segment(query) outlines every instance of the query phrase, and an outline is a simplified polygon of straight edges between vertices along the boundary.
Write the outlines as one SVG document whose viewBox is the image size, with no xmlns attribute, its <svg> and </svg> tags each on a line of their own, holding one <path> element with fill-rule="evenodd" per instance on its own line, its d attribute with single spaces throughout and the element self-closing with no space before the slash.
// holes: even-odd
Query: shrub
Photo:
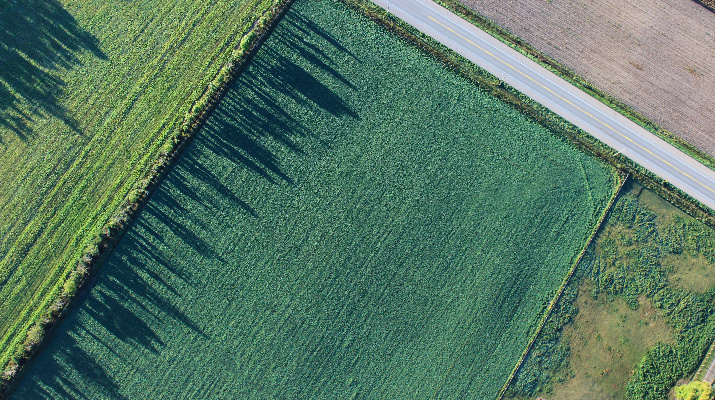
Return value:
<svg viewBox="0 0 715 400">
<path fill-rule="evenodd" d="M 24 343 L 26 349 L 31 349 L 38 345 L 42 340 L 44 336 L 45 331 L 43 325 L 36 322 L 28 331 L 28 333 Z"/>
<path fill-rule="evenodd" d="M 713 392 L 712 387 L 709 383 L 702 381 L 694 381 L 687 384 L 682 385 L 675 388 L 675 393 L 677 400 L 713 400 Z"/>
<path fill-rule="evenodd" d="M 256 34 L 254 31 L 250 31 L 246 36 L 244 36 L 240 43 L 240 48 L 244 53 L 250 50 L 256 38 Z"/>
<path fill-rule="evenodd" d="M 79 275 L 75 272 L 74 271 L 63 285 L 63 295 L 67 297 L 73 297 L 76 292 L 78 288 Z"/>
<path fill-rule="evenodd" d="M 230 71 L 229 68 L 223 68 L 219 74 L 218 79 L 222 82 L 227 83 L 230 81 L 231 77 Z"/>
</svg>

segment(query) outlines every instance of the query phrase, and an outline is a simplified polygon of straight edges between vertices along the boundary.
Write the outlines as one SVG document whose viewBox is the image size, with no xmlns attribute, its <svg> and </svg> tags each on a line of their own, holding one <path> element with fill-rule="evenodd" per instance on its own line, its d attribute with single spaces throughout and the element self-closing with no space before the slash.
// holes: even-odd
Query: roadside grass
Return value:
<svg viewBox="0 0 715 400">
<path fill-rule="evenodd" d="M 90 290 L 70 313 L 19 384 L 14 398 L 52 397 L 193 398 L 210 393 L 229 398 L 305 398 L 496 397 L 563 278 L 570 269 L 614 193 L 617 173 L 441 64 L 340 3 L 324 0 L 297 0 L 167 176 L 99 272 Z"/>
<path fill-rule="evenodd" d="M 623 102 L 604 92 L 554 59 L 543 53 L 512 33 L 465 6 L 457 0 L 435 0 L 435 1 L 529 58 L 551 71 L 583 91 L 634 122 L 687 154 L 711 169 L 715 169 L 715 158 L 709 155 L 641 114 Z M 694 0 L 699 3 L 705 5 L 713 0 Z"/>
<path fill-rule="evenodd" d="M 710 10 L 711 11 L 715 12 L 715 0 L 693 0 L 700 4 L 704 6 Z"/>
<path fill-rule="evenodd" d="M 388 13 L 382 8 L 368 0 L 341 0 L 346 4 L 364 13 L 372 19 L 396 35 L 401 37 L 413 45 L 431 54 L 464 78 L 475 83 L 494 96 L 518 109 L 530 118 L 560 136 L 570 141 L 583 150 L 603 160 L 637 180 L 650 189 L 694 218 L 710 226 L 715 228 L 715 213 L 711 209 L 676 187 L 617 152 L 528 97 L 428 36 L 420 32 L 408 24 Z M 502 29 L 490 22 L 494 29 Z M 472 17 L 466 16 L 467 21 Z"/>
<path fill-rule="evenodd" d="M 715 274 L 715 230 L 693 219 L 638 183 L 632 182 L 616 204 L 613 211 L 578 271 L 577 275 L 514 382 L 509 391 L 511 398 L 525 399 L 540 395 L 546 399 L 570 398 L 659 399 L 666 398 L 678 379 L 689 379 L 697 370 L 715 335 L 715 281 L 710 276 Z"/>
<path fill-rule="evenodd" d="M 31 324 L 38 320 L 58 295 L 85 248 L 122 204 L 133 186 L 148 173 L 166 142 L 218 72 L 253 22 L 271 3 L 265 0 L 196 2 L 188 1 L 163 2 L 148 0 L 128 2 L 29 0 L 21 2 L 4 2 L 0 7 L 0 59 L 4 60 L 0 74 L 0 309 L 0 365 L 5 365 L 18 351 Z"/>
<path fill-rule="evenodd" d="M 712 363 L 715 359 L 715 339 L 708 350 L 708 351 L 702 361 L 696 372 L 692 377 L 691 381 L 700 381 L 704 380 L 708 369 Z"/>
</svg>

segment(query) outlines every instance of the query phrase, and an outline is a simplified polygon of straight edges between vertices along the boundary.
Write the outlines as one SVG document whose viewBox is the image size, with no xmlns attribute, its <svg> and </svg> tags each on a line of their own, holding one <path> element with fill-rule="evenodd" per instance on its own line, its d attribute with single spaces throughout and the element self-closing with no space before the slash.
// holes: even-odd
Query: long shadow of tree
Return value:
<svg viewBox="0 0 715 400">
<path fill-rule="evenodd" d="M 271 39 L 277 45 L 261 49 L 261 57 L 256 57 L 222 102 L 222 106 L 215 111 L 204 130 L 202 145 L 208 151 L 249 169 L 272 183 L 285 182 L 293 185 L 293 180 L 282 170 L 278 158 L 266 145 L 267 141 L 276 142 L 294 152 L 303 153 L 296 139 L 308 137 L 320 141 L 319 137 L 302 125 L 295 117 L 296 108 L 286 109 L 285 102 L 279 103 L 276 98 L 292 99 L 295 104 L 318 107 L 336 117 L 346 116 L 358 119 L 358 114 L 327 85 L 294 61 L 281 50 L 287 49 L 291 53 L 296 53 L 303 59 L 328 74 L 341 84 L 351 89 L 356 89 L 337 69 L 337 65 L 324 49 L 306 40 L 306 36 L 317 35 L 327 44 L 360 61 L 334 37 L 297 12 L 290 12 L 281 23 L 284 30 L 275 33 Z M 222 193 L 228 193 L 212 173 L 186 153 L 177 168 L 191 175 L 199 176 Z M 234 197 L 233 201 L 254 216 L 255 212 L 248 204 Z"/>
<path fill-rule="evenodd" d="M 86 50 L 105 60 L 107 56 L 100 50 L 97 39 L 81 28 L 71 14 L 67 12 L 57 0 L 7 0 L 0 3 L 0 125 L 24 141 L 33 133 L 31 124 L 36 115 L 53 116 L 62 120 L 69 126 L 76 130 L 77 124 L 58 100 L 65 83 L 58 76 L 58 71 L 71 68 L 80 62 L 78 55 Z"/>
<path fill-rule="evenodd" d="M 58 330 L 57 335 L 40 356 L 15 394 L 23 398 L 85 398 L 95 390 L 111 398 L 123 398 L 119 383 L 107 373 L 107 366 L 95 355 L 98 347 L 131 366 L 133 362 L 115 350 L 111 343 L 122 342 L 156 355 L 166 346 L 165 337 L 155 328 L 169 321 L 201 337 L 208 343 L 212 339 L 176 305 L 176 299 L 185 295 L 179 286 L 192 286 L 200 279 L 192 275 L 201 268 L 189 268 L 167 254 L 192 254 L 190 259 L 225 264 L 229 262 L 216 248 L 215 238 L 231 232 L 214 233 L 204 215 L 230 215 L 234 218 L 259 218 L 258 212 L 240 197 L 234 174 L 240 169 L 244 175 L 256 175 L 271 185 L 295 184 L 294 179 L 285 171 L 275 150 L 280 147 L 296 154 L 305 154 L 299 142 L 307 137 L 327 146 L 295 116 L 304 107 L 311 107 L 337 117 L 360 118 L 347 103 L 324 83 L 275 47 L 290 49 L 346 87 L 353 88 L 352 84 L 337 71 L 337 66 L 321 47 L 296 39 L 296 35 L 310 33 L 323 38 L 327 44 L 346 51 L 338 41 L 295 12 L 290 12 L 270 39 L 276 46 L 267 46 L 261 50 L 222 101 L 198 136 L 186 150 L 134 222 L 76 308 Z M 217 160 L 231 170 L 227 173 L 216 168 Z M 287 108 L 286 104 L 298 104 L 297 108 Z"/>
</svg>

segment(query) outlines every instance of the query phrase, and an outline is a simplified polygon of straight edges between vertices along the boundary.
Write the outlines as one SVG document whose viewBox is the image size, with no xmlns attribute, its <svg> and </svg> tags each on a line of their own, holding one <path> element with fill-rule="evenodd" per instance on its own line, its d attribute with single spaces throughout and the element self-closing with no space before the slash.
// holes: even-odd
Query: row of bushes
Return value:
<svg viewBox="0 0 715 400">
<path fill-rule="evenodd" d="M 624 103 L 603 92 L 575 73 L 493 22 L 461 4 L 458 0 L 435 0 L 440 4 L 546 68 L 633 121 L 650 132 L 660 137 L 710 168 L 715 170 L 715 159 L 711 156 L 646 118 Z M 626 171 L 637 180 L 693 217 L 715 228 L 715 215 L 713 211 L 679 189 L 674 187 L 656 175 L 634 163 L 629 159 L 621 154 L 614 155 L 614 150 L 557 116 L 562 121 L 553 121 L 555 114 L 512 88 L 504 85 L 510 91 L 515 93 L 516 101 L 515 106 L 541 123 L 563 135 L 583 149 L 603 159 L 617 168 Z M 463 69 L 465 61 L 459 61 Z M 489 74 L 483 71 L 479 73 Z M 563 126 L 564 123 L 571 126 Z"/>
<path fill-rule="evenodd" d="M 577 275 L 583 258 L 591 256 L 588 252 L 592 241 L 608 216 L 622 189 L 628 180 L 628 176 L 621 176 L 619 184 L 599 220 L 593 229 L 582 251 L 544 312 L 540 323 L 530 335 L 531 338 L 522 355 L 509 376 L 499 394 L 499 399 L 509 396 L 510 388 L 528 358 L 540 360 L 537 371 L 542 372 L 554 370 L 565 361 L 569 351 L 561 343 L 557 343 L 558 330 L 571 320 L 576 311 L 567 306 L 572 303 L 577 293 L 570 283 L 573 277 Z M 535 391 L 538 387 L 538 379 L 529 381 L 523 379 L 517 385 L 534 386 Z"/>
<path fill-rule="evenodd" d="M 341 0 L 358 11 L 412 45 L 431 55 L 455 72 L 497 98 L 511 105 L 530 118 L 587 153 L 599 158 L 618 169 L 624 171 L 650 189 L 685 212 L 710 226 L 715 227 L 715 214 L 708 208 L 687 194 L 621 154 L 614 154 L 615 150 L 608 146 L 553 112 L 430 37 L 404 22 L 368 0 Z M 458 14 L 463 16 L 481 28 L 488 27 L 487 31 L 498 36 L 495 32 L 511 37 L 510 45 L 516 49 L 529 48 L 530 52 L 559 67 L 563 68 L 525 43 L 484 18 L 475 14 L 452 0 L 439 0 L 446 6 L 459 10 Z M 715 166 L 715 160 L 704 159 L 705 153 L 694 156 L 707 164 Z M 593 88 L 585 92 L 595 95 Z M 648 121 L 644 119 L 638 123 L 644 125 Z M 689 149 L 692 156 L 697 149 Z M 588 84 L 583 81 L 579 87 Z M 550 68 L 556 72 L 555 66 Z M 478 22 L 475 18 L 482 18 Z M 580 78 L 575 75 L 573 79 Z"/>
<path fill-rule="evenodd" d="M 266 34 L 274 27 L 291 4 L 293 0 L 275 0 L 269 8 L 254 24 L 241 40 L 239 46 L 233 50 L 229 62 L 223 66 L 199 98 L 192 106 L 175 132 L 161 147 L 159 155 L 144 178 L 137 183 L 134 189 L 129 192 L 120 208 L 104 225 L 101 230 L 86 246 L 76 266 L 68 275 L 60 290 L 59 294 L 42 317 L 30 327 L 22 344 L 16 351 L 12 359 L 4 368 L 0 380 L 0 396 L 7 394 L 12 385 L 18 378 L 22 369 L 37 352 L 57 321 L 68 311 L 70 305 L 76 298 L 79 290 L 87 288 L 92 277 L 148 198 L 193 136 L 198 132 L 210 113 L 251 58 Z"/>
<path fill-rule="evenodd" d="M 530 118 L 586 152 L 600 158 L 620 170 L 625 171 L 632 177 L 695 218 L 715 228 L 715 217 L 711 210 L 649 171 L 636 164 L 622 155 L 614 155 L 614 150 L 523 94 L 441 44 L 395 17 L 387 13 L 380 7 L 366 0 L 342 0 L 349 6 L 363 13 L 369 18 L 409 43 L 430 54 L 451 69 L 489 93 L 515 107 Z M 514 395 L 534 392 L 548 383 L 555 370 L 550 367 L 566 359 L 569 350 L 556 343 L 560 328 L 570 319 L 569 315 L 573 315 L 566 304 L 571 297 L 567 297 L 563 303 L 563 308 L 551 314 L 542 331 L 546 335 L 551 335 L 552 340 L 539 343 L 526 360 L 508 394 Z M 625 294 L 631 306 L 637 305 L 635 292 L 626 280 L 609 272 L 602 274 L 603 290 L 609 290 L 615 294 L 616 289 L 629 290 Z M 638 229 L 637 235 L 647 237 L 653 224 L 646 224 Z M 645 271 L 654 258 L 650 256 L 650 261 L 645 257 L 640 271 Z M 541 371 L 541 378 L 534 378 L 531 374 L 535 371 Z M 516 46 L 528 46 L 517 38 Z M 646 280 L 648 286 L 656 285 L 653 280 Z M 559 352 L 556 356 L 550 353 L 554 348 Z M 530 358 L 533 368 L 528 368 Z M 643 125 L 646 120 L 636 121 Z M 502 29 L 493 24 L 493 29 Z M 539 355 L 544 356 L 535 362 Z M 694 354 L 700 352 L 698 347 Z M 589 93 L 597 89 L 592 88 Z"/>
</svg>

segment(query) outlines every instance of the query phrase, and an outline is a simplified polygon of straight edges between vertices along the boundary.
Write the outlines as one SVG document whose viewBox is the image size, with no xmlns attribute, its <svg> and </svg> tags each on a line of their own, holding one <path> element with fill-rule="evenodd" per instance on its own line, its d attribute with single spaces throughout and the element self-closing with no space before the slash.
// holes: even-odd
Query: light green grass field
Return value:
<svg viewBox="0 0 715 400">
<path fill-rule="evenodd" d="M 178 162 L 105 264 L 90 292 L 73 310 L 23 380 L 14 398 L 286 398 L 303 399 L 494 398 L 529 341 L 529 333 L 575 260 L 615 189 L 615 171 L 574 148 L 340 3 L 327 0 L 298 0 Z"/>
<path fill-rule="evenodd" d="M 74 266 L 87 242 L 117 208 L 133 184 L 145 175 L 168 134 L 177 127 L 190 107 L 229 56 L 242 34 L 269 4 L 267 0 L 215 1 L 93 1 L 20 0 L 0 2 L 0 229 L 0 365 L 4 365 L 31 323 L 42 313 L 57 294 L 63 279 Z"/>
</svg>

